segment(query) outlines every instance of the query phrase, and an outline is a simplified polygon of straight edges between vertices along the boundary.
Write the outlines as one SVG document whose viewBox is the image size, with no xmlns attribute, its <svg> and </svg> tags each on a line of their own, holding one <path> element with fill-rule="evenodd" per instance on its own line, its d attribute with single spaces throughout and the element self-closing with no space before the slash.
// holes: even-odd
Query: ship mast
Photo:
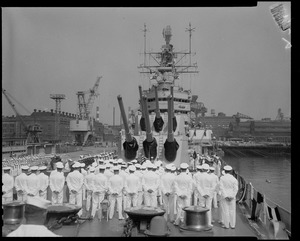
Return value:
<svg viewBox="0 0 300 241">
<path fill-rule="evenodd" d="M 142 30 L 144 33 L 144 66 L 146 66 L 146 32 L 148 31 L 146 27 L 146 25 L 144 22 L 144 29 Z"/>
<path fill-rule="evenodd" d="M 189 51 L 181 52 L 175 52 L 172 45 L 170 43 L 171 37 L 172 35 L 170 26 L 167 26 L 163 31 L 163 36 L 166 42 L 166 45 L 162 45 L 162 49 L 164 49 L 160 52 L 151 52 L 153 51 L 147 52 L 146 49 L 146 32 L 149 31 L 146 27 L 145 23 L 142 32 L 144 32 L 144 63 L 137 67 L 141 69 L 139 72 L 142 73 L 155 74 L 150 78 L 156 79 L 155 73 L 162 73 L 167 71 L 166 66 L 174 70 L 173 74 L 175 80 L 179 73 L 198 73 L 197 68 L 198 67 L 196 63 L 192 64 L 191 61 L 191 41 L 192 33 L 196 29 L 191 27 L 191 23 L 189 23 L 189 27 L 185 30 L 189 32 Z M 180 64 L 183 58 L 189 54 L 189 64 Z M 153 64 L 146 64 L 146 55 L 149 55 L 150 59 L 154 60 L 156 62 Z M 171 60 L 167 62 L 167 66 L 164 60 L 165 55 L 167 54 Z M 164 70 L 161 69 L 164 68 Z"/>
<path fill-rule="evenodd" d="M 191 65 L 191 41 L 192 31 L 195 31 L 195 28 L 191 28 L 191 23 L 189 23 L 189 28 L 185 28 L 187 29 L 185 30 L 189 32 L 189 65 Z"/>
</svg>

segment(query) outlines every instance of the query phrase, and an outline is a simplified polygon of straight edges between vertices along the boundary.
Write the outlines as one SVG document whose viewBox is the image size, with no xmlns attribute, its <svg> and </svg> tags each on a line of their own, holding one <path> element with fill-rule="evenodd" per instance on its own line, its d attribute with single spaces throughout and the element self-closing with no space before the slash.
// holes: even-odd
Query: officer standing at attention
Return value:
<svg viewBox="0 0 300 241">
<path fill-rule="evenodd" d="M 9 167 L 4 167 L 3 169 L 4 173 L 2 176 L 2 203 L 8 202 L 12 202 L 13 200 L 13 194 L 14 180 L 13 176 L 10 175 L 10 172 L 11 168 Z"/>
<path fill-rule="evenodd" d="M 47 168 L 46 166 L 43 166 L 39 167 L 39 169 L 40 173 L 38 174 L 39 184 L 39 197 L 44 198 L 42 199 L 47 199 L 47 189 L 49 185 L 49 175 L 48 177 L 45 173 Z"/>
<path fill-rule="evenodd" d="M 74 171 L 68 174 L 66 178 L 66 180 L 69 190 L 70 190 L 69 203 L 77 206 L 81 208 L 82 208 L 82 190 L 84 179 L 84 178 L 83 174 L 79 172 L 80 167 L 81 169 L 81 164 L 77 162 L 74 164 L 73 165 Z M 78 215 L 80 217 L 82 213 L 82 209 L 79 210 Z"/>
<path fill-rule="evenodd" d="M 62 205 L 63 203 L 63 189 L 65 182 L 65 177 L 63 171 L 62 173 L 63 167 L 63 166 L 62 162 L 57 162 L 56 165 L 56 170 L 51 172 L 49 179 L 49 185 L 52 192 L 52 205 Z"/>
<path fill-rule="evenodd" d="M 225 165 L 224 168 L 225 173 L 220 179 L 220 187 L 221 197 L 223 200 L 223 217 L 224 225 L 222 225 L 222 227 L 228 229 L 229 225 L 233 230 L 235 228 L 236 220 L 236 196 L 238 189 L 238 182 L 236 178 L 231 174 L 232 168 L 231 166 Z"/>
</svg>

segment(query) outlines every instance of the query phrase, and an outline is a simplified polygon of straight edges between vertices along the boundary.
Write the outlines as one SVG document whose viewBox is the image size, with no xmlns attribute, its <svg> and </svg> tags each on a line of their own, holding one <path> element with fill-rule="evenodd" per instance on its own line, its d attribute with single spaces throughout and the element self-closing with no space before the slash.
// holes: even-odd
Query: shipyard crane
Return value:
<svg viewBox="0 0 300 241">
<path fill-rule="evenodd" d="M 92 138 L 94 134 L 93 125 L 93 121 L 91 117 L 92 108 L 94 103 L 95 98 L 100 94 L 97 91 L 102 76 L 98 77 L 92 89 L 91 89 L 87 91 L 79 91 L 76 93 L 78 101 L 78 105 L 77 116 L 76 120 L 71 120 L 70 123 L 70 131 L 74 132 L 75 136 L 75 141 L 78 143 L 83 145 L 83 146 L 87 144 L 87 142 L 91 142 Z M 86 98 L 87 94 L 88 96 L 86 101 Z"/>
<path fill-rule="evenodd" d="M 8 94 L 5 89 L 2 88 L 2 92 L 6 98 L 8 102 L 14 111 L 21 124 L 22 125 L 27 137 L 26 140 L 27 144 L 38 144 L 42 143 L 40 141 L 39 134 L 41 131 L 40 127 L 36 124 L 32 125 L 27 125 L 21 116 L 18 112 L 14 105 L 8 96 Z"/>
</svg>

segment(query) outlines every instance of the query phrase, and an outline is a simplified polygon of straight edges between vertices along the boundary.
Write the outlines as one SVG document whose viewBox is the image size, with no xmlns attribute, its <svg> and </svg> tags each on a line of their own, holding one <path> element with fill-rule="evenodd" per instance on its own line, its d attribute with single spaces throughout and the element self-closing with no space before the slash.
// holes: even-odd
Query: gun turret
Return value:
<svg viewBox="0 0 300 241">
<path fill-rule="evenodd" d="M 174 137 L 173 128 L 173 122 L 174 118 L 172 113 L 173 111 L 172 107 L 173 97 L 171 94 L 168 98 L 168 136 L 164 144 L 165 153 L 165 157 L 169 162 L 173 162 L 176 158 L 177 151 L 179 147 L 179 145 Z"/>
<path fill-rule="evenodd" d="M 142 115 L 141 119 L 140 120 L 140 127 L 142 131 L 146 131 L 146 127 L 144 113 L 143 101 L 142 97 L 143 99 L 142 94 L 142 88 L 139 84 L 140 103 L 140 107 Z"/>
<path fill-rule="evenodd" d="M 155 159 L 157 155 L 157 142 L 155 138 L 153 137 L 150 124 L 149 114 L 148 110 L 147 97 L 145 96 L 143 96 L 142 101 L 143 99 L 143 103 L 146 128 L 146 139 L 143 143 L 144 153 L 147 158 L 149 158 L 151 157 Z"/>
<path fill-rule="evenodd" d="M 138 148 L 138 144 L 136 140 L 130 133 L 126 116 L 123 103 L 122 97 L 119 94 L 118 96 L 118 101 L 122 118 L 124 126 L 125 132 L 125 143 L 124 141 L 123 146 L 125 153 L 125 158 L 129 160 L 132 160 L 136 158 L 136 156 Z"/>
<path fill-rule="evenodd" d="M 154 86 L 155 90 L 155 94 L 156 110 L 156 116 L 154 121 L 153 124 L 154 127 L 156 132 L 160 132 L 162 130 L 164 123 L 163 119 L 160 114 L 159 104 L 158 99 L 157 86 Z"/>
</svg>

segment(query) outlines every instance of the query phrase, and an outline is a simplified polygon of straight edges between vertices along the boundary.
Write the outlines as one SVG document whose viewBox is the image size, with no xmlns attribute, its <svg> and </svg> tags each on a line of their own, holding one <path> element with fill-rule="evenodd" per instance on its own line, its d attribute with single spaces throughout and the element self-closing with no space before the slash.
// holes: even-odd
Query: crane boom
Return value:
<svg viewBox="0 0 300 241">
<path fill-rule="evenodd" d="M 90 94 L 86 105 L 87 107 L 86 109 L 87 117 L 89 117 L 92 109 L 95 98 L 95 97 L 99 95 L 97 92 L 97 90 L 99 86 L 100 80 L 103 77 L 101 76 L 99 77 L 98 77 L 93 87 L 90 91 Z"/>
<path fill-rule="evenodd" d="M 32 125 L 27 126 L 25 122 L 24 121 L 21 116 L 16 109 L 15 106 L 10 99 L 7 94 L 5 89 L 2 88 L 2 92 L 13 109 L 16 114 L 16 116 L 20 121 L 24 128 L 25 132 L 27 136 L 27 143 L 40 143 L 40 140 L 38 134 L 38 133 L 42 131 L 39 128 L 39 126 L 35 125 L 32 126 Z"/>
<path fill-rule="evenodd" d="M 27 126 L 24 121 L 20 116 L 20 115 L 16 109 L 15 106 L 10 99 L 6 93 L 6 90 L 2 88 L 2 92 L 6 98 L 8 102 L 13 109 L 18 119 L 19 119 L 25 130 L 27 132 L 28 130 Z"/>
</svg>

